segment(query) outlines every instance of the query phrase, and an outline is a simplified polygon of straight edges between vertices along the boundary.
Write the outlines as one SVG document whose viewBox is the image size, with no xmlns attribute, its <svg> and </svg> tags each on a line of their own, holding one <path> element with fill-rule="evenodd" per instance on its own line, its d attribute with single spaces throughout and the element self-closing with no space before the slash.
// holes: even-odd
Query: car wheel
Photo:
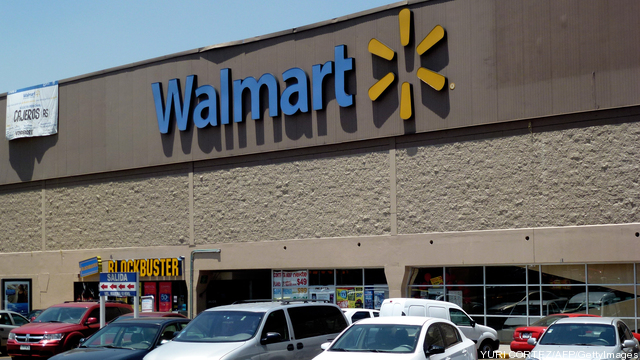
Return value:
<svg viewBox="0 0 640 360">
<path fill-rule="evenodd" d="M 481 358 L 495 358 L 495 350 L 491 342 L 491 341 L 486 340 L 481 343 L 481 345 L 478 350 L 478 357 Z"/>
</svg>

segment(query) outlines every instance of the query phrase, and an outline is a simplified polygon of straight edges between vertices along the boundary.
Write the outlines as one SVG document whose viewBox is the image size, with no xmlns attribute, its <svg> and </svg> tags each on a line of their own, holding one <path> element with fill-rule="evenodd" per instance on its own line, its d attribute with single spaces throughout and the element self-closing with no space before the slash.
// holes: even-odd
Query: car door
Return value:
<svg viewBox="0 0 640 360">
<path fill-rule="evenodd" d="M 258 336 L 260 342 L 259 346 L 262 347 L 262 353 L 260 356 L 260 360 L 295 360 L 295 347 L 291 339 L 291 335 L 290 326 L 285 314 L 284 310 L 280 309 L 270 312 L 266 317 L 263 328 Z M 268 338 L 267 334 L 279 333 L 280 337 L 278 338 Z M 266 343 L 264 339 L 269 339 Z"/>
<path fill-rule="evenodd" d="M 306 305 L 286 308 L 292 326 L 295 349 L 295 360 L 302 360 L 312 359 L 322 352 L 321 344 L 332 341 L 339 333 L 347 327 L 345 318 L 341 310 L 335 306 L 323 305 Z"/>
<path fill-rule="evenodd" d="M 6 346 L 7 341 L 9 332 L 14 328 L 10 315 L 8 313 L 0 312 L 0 346 Z"/>
<path fill-rule="evenodd" d="M 430 325 L 425 336 L 424 349 L 426 351 L 432 351 L 434 347 L 443 347 L 445 352 L 437 354 L 432 354 L 429 356 L 429 360 L 468 360 L 472 351 L 475 353 L 472 345 L 470 350 L 468 345 L 463 342 L 463 338 L 456 327 L 450 324 L 442 322 L 437 322 Z"/>
<path fill-rule="evenodd" d="M 623 321 L 618 321 L 617 328 L 620 345 L 622 348 L 622 346 L 626 340 L 636 340 L 632 333 L 627 326 Z M 628 354 L 628 358 L 637 358 L 639 353 L 639 348 L 637 346 L 631 349 L 625 349 L 624 352 Z"/>
</svg>

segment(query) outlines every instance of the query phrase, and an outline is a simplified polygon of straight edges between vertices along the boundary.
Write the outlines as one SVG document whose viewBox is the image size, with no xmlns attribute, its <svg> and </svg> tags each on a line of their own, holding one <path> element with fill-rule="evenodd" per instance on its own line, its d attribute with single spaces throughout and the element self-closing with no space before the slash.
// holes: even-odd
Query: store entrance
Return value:
<svg viewBox="0 0 640 360">
<path fill-rule="evenodd" d="M 271 270 L 265 270 L 214 271 L 208 272 L 203 272 L 201 276 L 201 281 L 206 277 L 207 284 L 205 292 L 206 300 L 206 308 L 231 304 L 237 301 L 247 300 L 268 299 L 272 299 L 271 288 Z"/>
</svg>

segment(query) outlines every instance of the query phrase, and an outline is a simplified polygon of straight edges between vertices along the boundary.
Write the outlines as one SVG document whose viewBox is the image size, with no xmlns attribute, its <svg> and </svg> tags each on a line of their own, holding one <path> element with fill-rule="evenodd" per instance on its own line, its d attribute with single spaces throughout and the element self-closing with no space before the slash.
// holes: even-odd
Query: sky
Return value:
<svg viewBox="0 0 640 360">
<path fill-rule="evenodd" d="M 0 94 L 53 81 L 57 81 L 98 71 L 197 48 L 250 38 L 315 23 L 397 2 L 397 0 L 155 0 L 66 0 L 44 1 L 2 0 L 0 4 L 0 28 L 3 34 L 0 38 Z"/>
</svg>

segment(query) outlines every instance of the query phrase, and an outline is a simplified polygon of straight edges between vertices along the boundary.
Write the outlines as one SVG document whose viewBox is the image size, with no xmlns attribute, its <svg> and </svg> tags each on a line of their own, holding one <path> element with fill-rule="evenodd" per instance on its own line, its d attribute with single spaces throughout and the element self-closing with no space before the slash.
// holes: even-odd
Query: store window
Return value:
<svg viewBox="0 0 640 360">
<path fill-rule="evenodd" d="M 272 270 L 272 281 L 273 289 L 272 296 L 273 300 L 302 299 L 322 300 L 334 303 L 343 308 L 356 308 L 379 309 L 383 300 L 388 297 L 388 286 L 383 268 L 364 269 L 324 269 Z"/>
<path fill-rule="evenodd" d="M 640 311 L 638 296 L 640 292 L 640 264 L 557 264 L 553 265 L 483 266 L 428 267 L 412 269 L 407 294 L 412 297 L 451 301 L 459 305 L 479 323 L 485 323 L 498 331 L 500 340 L 504 343 L 510 343 L 515 327 L 528 325 L 545 316 L 558 313 L 585 313 L 602 316 L 613 316 L 622 318 L 629 327 L 637 330 Z"/>
</svg>

